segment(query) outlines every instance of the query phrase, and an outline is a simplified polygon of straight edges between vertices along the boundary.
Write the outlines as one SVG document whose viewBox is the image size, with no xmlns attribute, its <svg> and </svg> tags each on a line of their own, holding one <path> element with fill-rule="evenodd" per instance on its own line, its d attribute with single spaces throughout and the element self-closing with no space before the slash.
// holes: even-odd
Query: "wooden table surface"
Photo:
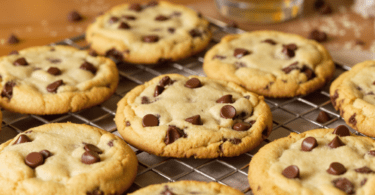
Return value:
<svg viewBox="0 0 375 195">
<path fill-rule="evenodd" d="M 148 0 L 75 0 L 2 0 L 0 10 L 0 55 L 6 55 L 11 51 L 37 45 L 44 45 L 58 41 L 84 33 L 86 28 L 94 19 L 97 15 L 108 10 L 113 6 L 127 2 L 148 2 Z M 270 29 L 299 34 L 305 37 L 314 29 L 319 29 L 327 33 L 329 38 L 324 44 L 330 51 L 343 50 L 375 52 L 375 33 L 374 18 L 365 19 L 350 10 L 353 0 L 328 0 L 333 9 L 333 13 L 328 15 L 322 15 L 316 12 L 313 8 L 314 0 L 305 0 L 304 11 L 303 15 L 297 19 L 277 24 L 256 24 L 245 22 L 238 23 L 240 28 L 248 31 Z M 217 19 L 228 23 L 230 20 L 220 15 L 216 8 L 213 0 L 176 0 L 171 2 L 183 4 L 201 12 L 205 16 Z M 85 17 L 82 21 L 72 23 L 67 20 L 67 14 L 75 9 Z M 16 44 L 8 44 L 7 39 L 13 32 L 21 41 Z M 357 44 L 358 40 L 364 41 L 364 44 Z"/>
</svg>

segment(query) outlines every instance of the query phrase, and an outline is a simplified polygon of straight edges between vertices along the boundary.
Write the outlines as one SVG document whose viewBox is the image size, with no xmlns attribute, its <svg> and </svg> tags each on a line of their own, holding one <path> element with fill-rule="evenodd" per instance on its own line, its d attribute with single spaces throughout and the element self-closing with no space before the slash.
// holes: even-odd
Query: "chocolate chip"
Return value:
<svg viewBox="0 0 375 195">
<path fill-rule="evenodd" d="M 314 148 L 318 146 L 317 140 L 313 137 L 308 137 L 306 138 L 305 138 L 301 144 L 301 150 L 304 151 L 310 151 L 314 149 Z"/>
<path fill-rule="evenodd" d="M 95 57 L 99 55 L 98 54 L 96 51 L 91 49 L 92 50 L 88 50 L 90 51 L 88 52 L 90 56 L 91 56 Z"/>
<path fill-rule="evenodd" d="M 159 125 L 159 121 L 157 117 L 151 114 L 148 114 L 144 116 L 142 120 L 142 123 L 143 127 L 148 127 L 157 126 Z"/>
<path fill-rule="evenodd" d="M 327 170 L 328 173 L 334 175 L 339 175 L 343 174 L 347 171 L 343 164 L 337 162 L 333 162 L 333 164 L 332 162 Z"/>
<path fill-rule="evenodd" d="M 59 59 L 51 58 L 47 58 L 48 61 L 55 64 L 57 63 L 61 63 L 61 60 Z"/>
<path fill-rule="evenodd" d="M 349 119 L 348 123 L 349 121 L 349 123 L 354 125 L 355 127 L 357 123 L 355 116 L 356 118 L 356 113 L 354 113 Z"/>
<path fill-rule="evenodd" d="M 332 181 L 332 182 L 335 187 L 343 191 L 348 194 L 354 194 L 354 186 L 348 179 L 344 178 L 338 178 Z"/>
<path fill-rule="evenodd" d="M 18 55 L 20 53 L 16 50 L 14 50 L 12 51 L 7 55 Z"/>
<path fill-rule="evenodd" d="M 126 126 L 131 126 L 131 123 L 128 121 L 126 121 Z"/>
<path fill-rule="evenodd" d="M 225 95 L 216 100 L 216 103 L 233 103 L 232 95 L 228 94 L 229 95 Z"/>
<path fill-rule="evenodd" d="M 115 23 L 120 19 L 117 17 L 111 17 L 108 22 L 111 24 Z"/>
<path fill-rule="evenodd" d="M 95 66 L 92 64 L 86 61 L 80 66 L 80 69 L 88 71 L 94 74 L 95 74 L 97 70 Z"/>
<path fill-rule="evenodd" d="M 269 90 L 271 86 L 274 82 L 269 82 L 271 83 L 268 83 L 264 89 L 267 90 Z"/>
<path fill-rule="evenodd" d="M 240 144 L 242 141 L 242 140 L 237 138 L 229 139 L 225 139 L 224 137 L 223 142 L 228 141 L 233 144 L 236 145 Z"/>
<path fill-rule="evenodd" d="M 131 4 L 129 7 L 129 9 L 134 11 L 138 12 L 142 11 L 142 6 L 138 3 L 133 3 L 135 4 Z"/>
<path fill-rule="evenodd" d="M 314 8 L 317 10 L 321 7 L 326 3 L 324 0 L 316 0 L 314 3 Z"/>
<path fill-rule="evenodd" d="M 252 126 L 251 124 L 244 122 L 237 122 L 239 123 L 235 123 L 232 128 L 233 130 L 240 131 L 245 131 L 251 128 Z"/>
<path fill-rule="evenodd" d="M 164 141 L 166 145 L 172 144 L 174 142 L 178 139 L 182 137 L 186 137 L 186 136 L 181 129 L 180 129 L 175 126 L 169 126 L 169 127 L 167 131 L 166 136 Z"/>
<path fill-rule="evenodd" d="M 50 67 L 47 71 L 48 73 L 56 76 L 59 75 L 61 75 L 61 70 L 56 67 Z"/>
<path fill-rule="evenodd" d="M 69 14 L 68 12 L 67 18 L 69 22 L 76 22 L 82 20 L 82 16 L 76 11 L 75 10 L 71 11 Z"/>
<path fill-rule="evenodd" d="M 327 34 L 324 32 L 320 31 L 316 29 L 312 31 L 311 31 L 308 37 L 310 39 L 312 39 L 319 42 L 323 42 L 327 40 Z"/>
<path fill-rule="evenodd" d="M 98 153 L 91 151 L 86 151 L 82 154 L 81 158 L 81 162 L 85 164 L 92 164 L 98 162 L 100 162 L 100 158 L 98 154 Z"/>
<path fill-rule="evenodd" d="M 62 85 L 64 84 L 63 81 L 64 80 L 59 80 L 57 81 L 56 81 L 48 85 L 46 89 L 47 89 L 47 91 L 52 93 L 56 93 L 58 88 Z"/>
<path fill-rule="evenodd" d="M 154 97 L 156 97 L 160 95 L 164 90 L 165 88 L 161 86 L 160 87 L 159 85 L 155 87 L 154 93 Z"/>
<path fill-rule="evenodd" d="M 158 2 L 156 1 L 150 1 L 149 4 L 148 2 L 146 6 L 149 7 L 153 7 L 158 5 Z"/>
<path fill-rule="evenodd" d="M 36 168 L 36 167 L 41 165 L 45 162 L 44 161 L 43 155 L 37 152 L 32 152 L 27 155 L 25 159 L 25 163 L 31 168 Z"/>
<path fill-rule="evenodd" d="M 357 39 L 355 41 L 356 46 L 357 45 L 361 45 L 361 46 L 365 45 L 365 42 L 363 40 Z"/>
<path fill-rule="evenodd" d="M 25 58 L 18 58 L 17 60 L 13 62 L 13 65 L 18 66 L 25 66 L 29 65 Z"/>
<path fill-rule="evenodd" d="M 193 38 L 196 37 L 200 37 L 202 35 L 200 31 L 196 29 L 193 29 L 189 31 L 189 33 Z"/>
<path fill-rule="evenodd" d="M 375 172 L 368 167 L 366 166 L 363 167 L 355 169 L 356 172 L 366 174 L 373 173 Z"/>
<path fill-rule="evenodd" d="M 299 67 L 297 66 L 299 62 L 297 62 L 299 61 L 295 62 L 284 68 L 281 70 L 283 71 L 287 74 L 288 74 L 293 70 L 297 69 L 298 71 Z"/>
<path fill-rule="evenodd" d="M 336 107 L 336 99 L 339 97 L 338 90 L 335 90 L 335 91 L 334 95 L 330 97 L 332 105 L 335 107 Z"/>
<path fill-rule="evenodd" d="M 319 111 L 321 112 L 319 113 L 317 118 L 316 119 L 317 122 L 321 123 L 325 123 L 331 120 L 331 117 L 328 115 L 329 114 L 323 111 Z"/>
<path fill-rule="evenodd" d="M 31 141 L 26 135 L 21 134 L 18 138 L 13 144 L 14 145 L 28 142 L 32 142 Z"/>
<path fill-rule="evenodd" d="M 118 28 L 121 29 L 130 29 L 130 26 L 125 22 L 121 22 Z"/>
<path fill-rule="evenodd" d="M 102 191 L 98 188 L 96 189 L 94 189 L 94 190 L 90 192 L 86 192 L 86 195 L 105 195 L 103 191 Z"/>
<path fill-rule="evenodd" d="M 156 35 L 149 35 L 147 36 L 143 36 L 142 38 L 143 42 L 152 43 L 157 42 L 159 39 L 160 38 Z"/>
<path fill-rule="evenodd" d="M 149 104 L 150 103 L 148 98 L 145 96 L 143 96 L 141 102 L 141 104 Z"/>
<path fill-rule="evenodd" d="M 7 43 L 10 44 L 14 44 L 19 43 L 19 41 L 18 37 L 13 34 L 12 33 L 8 39 L 7 38 Z"/>
<path fill-rule="evenodd" d="M 52 156 L 51 152 L 47 150 L 43 150 L 39 152 L 39 153 L 43 155 L 44 159 L 48 158 L 48 157 Z"/>
<path fill-rule="evenodd" d="M 227 119 L 231 119 L 235 117 L 236 113 L 236 109 L 232 106 L 230 105 L 226 105 L 222 107 L 220 111 L 220 116 Z"/>
<path fill-rule="evenodd" d="M 136 17 L 129 15 L 123 15 L 122 18 L 124 18 L 128 20 L 136 20 Z"/>
<path fill-rule="evenodd" d="M 168 32 L 172 34 L 175 32 L 175 29 L 170 27 L 169 29 L 168 27 Z"/>
<path fill-rule="evenodd" d="M 371 91 L 372 92 L 369 92 L 365 95 L 375 95 L 375 93 Z"/>
<path fill-rule="evenodd" d="M 175 82 L 171 80 L 169 76 L 166 76 L 164 77 L 159 81 L 159 85 L 163 87 L 170 85 L 171 85 Z"/>
<path fill-rule="evenodd" d="M 328 145 L 328 146 L 332 148 L 336 148 L 342 146 L 344 146 L 345 145 L 337 135 Z"/>
<path fill-rule="evenodd" d="M 295 178 L 299 178 L 299 168 L 295 165 L 291 165 L 289 166 L 282 171 L 282 175 L 286 177 L 287 178 L 291 179 Z"/>
<path fill-rule="evenodd" d="M 265 128 L 262 132 L 262 138 L 265 139 L 269 136 L 269 132 L 267 127 L 265 127 Z M 255 123 L 255 121 L 250 121 L 254 123 L 251 123 L 251 125 Z"/>
<path fill-rule="evenodd" d="M 272 44 L 270 45 L 276 45 L 277 44 L 274 40 L 270 39 L 267 39 L 261 42 Z"/>
<path fill-rule="evenodd" d="M 84 148 L 86 152 L 87 151 L 90 151 L 95 152 L 99 154 L 102 154 L 102 151 L 96 146 L 92 144 L 85 144 Z"/>
<path fill-rule="evenodd" d="M 289 57 L 290 58 L 294 57 L 295 55 L 295 50 L 297 50 L 297 46 L 294 44 L 290 44 L 286 45 L 283 45 L 282 53 L 283 53 Z"/>
<path fill-rule="evenodd" d="M 162 194 L 160 195 L 175 195 L 172 191 L 171 192 L 166 184 L 165 187 L 165 188 L 163 192 L 161 192 Z"/>
<path fill-rule="evenodd" d="M 107 145 L 111 147 L 113 147 L 114 146 L 113 141 L 112 139 L 111 141 L 109 141 Z"/>
<path fill-rule="evenodd" d="M 344 125 L 339 125 L 341 126 L 337 126 L 334 130 L 332 134 L 335 134 L 341 137 L 350 136 L 350 132 L 348 128 Z"/>
<path fill-rule="evenodd" d="M 193 124 L 194 125 L 203 125 L 203 123 L 202 123 L 200 115 L 196 115 L 185 119 L 185 121 L 186 121 Z"/>
<path fill-rule="evenodd" d="M 13 94 L 13 87 L 17 84 L 13 81 L 10 81 L 6 82 L 1 93 L 2 98 L 3 97 L 6 97 L 10 99 L 12 98 Z"/>
<path fill-rule="evenodd" d="M 305 65 L 302 67 L 302 68 L 301 72 L 305 74 L 308 80 L 310 80 L 316 76 L 313 70 L 309 67 Z"/>
<path fill-rule="evenodd" d="M 155 16 L 155 20 L 158 21 L 165 21 L 169 19 L 170 18 L 163 15 L 158 15 L 156 18 Z"/>
<path fill-rule="evenodd" d="M 237 59 L 238 57 L 238 59 L 243 57 L 243 56 L 251 54 L 252 53 L 247 50 L 242 48 L 237 48 L 234 50 L 234 54 L 233 54 Z"/>
<path fill-rule="evenodd" d="M 321 6 L 318 10 L 320 14 L 325 14 L 323 15 L 327 14 L 331 14 L 332 13 L 332 9 L 330 5 L 326 3 L 325 4 Z"/>
<path fill-rule="evenodd" d="M 202 85 L 199 79 L 197 78 L 192 78 L 190 79 L 186 82 L 184 86 L 190 88 L 198 88 L 202 86 Z"/>
<path fill-rule="evenodd" d="M 122 53 L 114 48 L 113 48 L 109 50 L 105 53 L 105 56 L 115 58 L 113 59 L 119 60 L 123 60 L 123 56 Z"/>
<path fill-rule="evenodd" d="M 370 155 L 375 156 L 375 150 L 372 150 L 367 153 Z"/>
<path fill-rule="evenodd" d="M 219 55 L 215 55 L 215 57 L 214 55 L 212 59 L 220 59 L 221 60 L 226 59 L 226 56 Z"/>
</svg>

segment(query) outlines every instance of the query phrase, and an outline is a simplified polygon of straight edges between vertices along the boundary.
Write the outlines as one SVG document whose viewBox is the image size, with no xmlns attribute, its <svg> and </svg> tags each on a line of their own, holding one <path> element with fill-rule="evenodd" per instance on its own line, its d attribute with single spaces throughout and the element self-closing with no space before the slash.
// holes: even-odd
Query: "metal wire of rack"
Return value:
<svg viewBox="0 0 375 195">
<path fill-rule="evenodd" d="M 273 116 L 273 130 L 269 138 L 262 142 L 262 144 L 253 150 L 236 157 L 211 159 L 180 159 L 159 157 L 131 147 L 136 154 L 139 162 L 138 169 L 138 173 L 134 183 L 125 194 L 147 186 L 151 184 L 170 182 L 181 180 L 215 181 L 222 184 L 228 185 L 241 191 L 248 195 L 252 194 L 247 178 L 249 163 L 253 155 L 264 145 L 276 139 L 287 136 L 291 132 L 300 133 L 311 129 L 322 128 L 332 128 L 345 123 L 338 113 L 333 107 L 330 102 L 329 93 L 330 82 L 322 89 L 305 96 L 283 99 L 276 99 L 266 98 L 266 102 L 270 106 Z M 120 82 L 115 94 L 111 98 L 100 105 L 75 113 L 71 113 L 56 115 L 26 115 L 10 112 L 2 109 L 3 115 L 2 131 L 0 133 L 0 144 L 14 137 L 19 133 L 33 127 L 48 123 L 57 122 L 69 122 L 95 126 L 115 134 L 121 137 L 117 131 L 116 126 L 113 119 L 116 111 L 117 103 L 123 96 L 133 88 L 161 74 L 174 73 L 185 75 L 196 75 L 205 76 L 202 69 L 203 57 L 206 51 L 214 45 L 219 42 L 221 38 L 229 33 L 241 33 L 245 31 L 226 27 L 226 24 L 220 21 L 208 18 L 211 23 L 211 27 L 213 31 L 213 38 L 208 48 L 204 51 L 196 55 L 177 62 L 172 62 L 157 66 L 134 65 L 117 62 L 120 76 Z M 66 39 L 60 42 L 54 43 L 51 45 L 69 45 L 81 49 L 86 49 L 90 46 L 84 41 L 84 34 L 76 37 Z M 333 118 L 329 121 L 323 124 L 314 121 L 320 111 L 325 111 Z M 334 78 L 351 67 L 343 65 L 336 65 L 337 69 Z M 350 128 L 352 132 L 356 131 Z"/>
</svg>

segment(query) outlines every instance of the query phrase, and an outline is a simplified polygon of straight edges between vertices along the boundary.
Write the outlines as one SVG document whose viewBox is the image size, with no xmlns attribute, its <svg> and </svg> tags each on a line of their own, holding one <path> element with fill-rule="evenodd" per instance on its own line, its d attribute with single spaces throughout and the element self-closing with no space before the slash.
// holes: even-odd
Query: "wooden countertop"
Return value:
<svg viewBox="0 0 375 195">
<path fill-rule="evenodd" d="M 127 2 L 148 2 L 148 0 L 82 0 L 2 0 L 0 11 L 0 55 L 6 55 L 11 51 L 37 45 L 44 45 L 55 42 L 84 33 L 87 25 L 91 23 L 97 15 L 108 10 L 113 6 Z M 350 10 L 353 0 L 329 0 L 334 12 L 328 15 L 321 15 L 313 9 L 314 0 L 305 0 L 304 11 L 303 15 L 297 19 L 277 24 L 254 24 L 246 22 L 238 23 L 239 28 L 249 31 L 256 30 L 276 30 L 299 34 L 305 37 L 314 29 L 319 29 L 326 32 L 329 38 L 324 44 L 330 51 L 343 50 L 375 52 L 375 18 L 365 19 Z M 176 0 L 171 2 L 187 5 L 200 12 L 205 16 L 217 19 L 228 23 L 230 20 L 220 15 L 217 11 L 213 0 Z M 83 15 L 84 19 L 79 22 L 69 22 L 66 15 L 74 9 Z M 8 44 L 7 39 L 13 32 L 21 41 L 16 44 Z M 359 39 L 365 44 L 357 44 Z"/>
</svg>

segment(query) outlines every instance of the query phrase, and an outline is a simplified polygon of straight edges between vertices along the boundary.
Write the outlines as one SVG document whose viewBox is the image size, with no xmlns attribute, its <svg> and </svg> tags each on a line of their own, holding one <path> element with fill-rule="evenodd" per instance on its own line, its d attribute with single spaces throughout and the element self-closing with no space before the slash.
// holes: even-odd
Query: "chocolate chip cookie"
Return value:
<svg viewBox="0 0 375 195">
<path fill-rule="evenodd" d="M 241 192 L 230 187 L 214 182 L 206 183 L 208 182 L 192 181 L 177 181 L 179 182 L 169 183 L 157 184 L 148 186 L 128 195 L 178 195 L 195 194 L 199 194 L 222 195 L 244 195 Z"/>
<path fill-rule="evenodd" d="M 97 128 L 87 125 L 81 125 L 69 123 L 57 123 L 55 124 L 48 124 L 30 129 L 20 134 L 14 138 L 0 145 L 0 194 L 14 195 L 19 194 L 27 195 L 74 194 L 99 195 L 120 194 L 126 190 L 131 184 L 136 176 L 137 168 L 137 160 L 135 154 L 123 140 L 113 134 Z"/>
<path fill-rule="evenodd" d="M 306 39 L 301 36 L 274 31 L 255 31 L 246 33 L 233 35 L 228 35 L 223 38 L 220 43 L 211 48 L 205 55 L 203 68 L 208 77 L 230 81 L 237 83 L 249 90 L 265 96 L 280 98 L 307 94 L 322 87 L 325 83 L 329 81 L 333 75 L 335 67 L 331 57 L 328 52 L 322 45 L 315 41 Z"/>
<path fill-rule="evenodd" d="M 350 70 L 340 75 L 331 85 L 330 90 L 331 102 L 335 109 L 340 111 L 340 114 L 349 126 L 358 131 L 368 136 L 375 137 L 375 129 L 374 131 L 375 119 L 375 61 L 366 61 L 356 65 Z"/>
<path fill-rule="evenodd" d="M 94 23 L 89 26 L 86 33 L 86 40 L 91 44 L 91 48 L 101 55 L 110 56 L 117 59 L 132 63 L 141 64 L 151 64 L 160 63 L 168 61 L 175 61 L 179 59 L 185 58 L 201 51 L 208 45 L 211 37 L 211 33 L 209 29 L 209 23 L 193 10 L 183 6 L 161 1 L 162 2 L 151 2 L 144 4 L 139 3 L 118 5 L 103 15 L 99 16 Z"/>
<path fill-rule="evenodd" d="M 229 82 L 216 80 L 195 76 L 186 77 L 174 74 L 159 76 L 146 83 L 131 90 L 118 104 L 115 120 L 119 132 L 127 142 L 140 149 L 159 156 L 165 156 L 181 158 L 187 157 L 204 158 L 215 158 L 221 156 L 236 156 L 248 151 L 260 144 L 270 134 L 272 127 L 272 116 L 270 110 L 263 97 L 251 92 L 248 92 L 236 84 Z"/>
<path fill-rule="evenodd" d="M 262 194 L 286 195 L 303 194 L 320 194 L 324 195 L 355 194 L 374 194 L 373 182 L 375 181 L 375 168 L 374 164 L 375 156 L 375 141 L 367 137 L 359 136 L 350 133 L 347 127 L 342 125 L 332 129 L 320 129 L 308 131 L 300 134 L 291 133 L 288 137 L 282 138 L 268 144 L 259 150 L 251 160 L 248 177 L 250 185 L 255 195 Z"/>
<path fill-rule="evenodd" d="M 114 62 L 107 58 L 103 57 L 93 57 L 86 51 L 81 51 L 72 47 L 66 46 L 39 46 L 13 52 L 9 55 L 0 58 L 0 74 L 1 84 L 0 88 L 1 92 L 0 105 L 4 108 L 11 111 L 27 114 L 37 114 L 41 115 L 50 114 L 59 114 L 69 112 L 74 112 L 99 104 L 109 98 L 115 91 L 117 87 L 119 78 L 117 68 Z"/>
</svg>

